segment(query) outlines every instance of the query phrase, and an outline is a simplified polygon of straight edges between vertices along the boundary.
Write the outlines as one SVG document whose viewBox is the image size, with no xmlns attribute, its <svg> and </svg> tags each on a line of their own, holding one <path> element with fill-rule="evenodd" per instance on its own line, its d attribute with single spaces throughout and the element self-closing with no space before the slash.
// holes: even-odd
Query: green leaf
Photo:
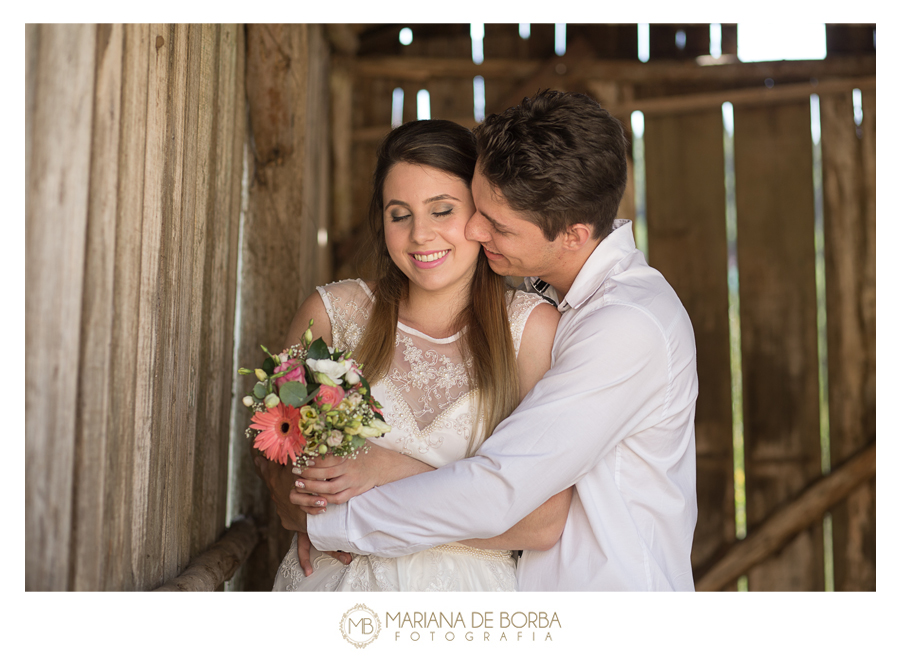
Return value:
<svg viewBox="0 0 900 658">
<path fill-rule="evenodd" d="M 275 362 L 271 357 L 267 357 L 263 363 L 262 368 L 269 376 L 273 375 L 275 367 Z"/>
<path fill-rule="evenodd" d="M 253 394 L 258 400 L 263 400 L 267 394 L 266 385 L 262 382 L 257 382 L 253 389 Z"/>
<path fill-rule="evenodd" d="M 307 395 L 307 389 L 305 385 L 298 381 L 289 381 L 282 385 L 279 392 L 279 397 L 284 404 L 297 408 L 303 407 L 304 399 Z"/>
<path fill-rule="evenodd" d="M 307 357 L 309 359 L 329 359 L 331 355 L 325 342 L 321 338 L 317 338 L 309 347 Z"/>
</svg>

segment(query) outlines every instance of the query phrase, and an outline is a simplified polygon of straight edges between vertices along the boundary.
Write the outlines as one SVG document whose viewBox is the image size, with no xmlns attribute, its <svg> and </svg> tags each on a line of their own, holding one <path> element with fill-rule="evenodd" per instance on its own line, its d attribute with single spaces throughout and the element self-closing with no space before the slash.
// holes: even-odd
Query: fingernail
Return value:
<svg viewBox="0 0 900 658">
<path fill-rule="evenodd" d="M 296 482 L 295 480 L 295 487 L 299 489 L 303 489 L 306 487 L 305 486 L 301 480 L 297 480 Z"/>
<path fill-rule="evenodd" d="M 315 500 L 315 505 L 319 507 L 324 507 L 326 504 L 327 503 L 323 500 L 317 500 L 316 502 Z"/>
<path fill-rule="evenodd" d="M 302 469 L 298 468 L 300 467 L 295 467 L 293 468 L 292 469 L 292 473 L 296 475 L 300 475 L 302 473 Z"/>
</svg>

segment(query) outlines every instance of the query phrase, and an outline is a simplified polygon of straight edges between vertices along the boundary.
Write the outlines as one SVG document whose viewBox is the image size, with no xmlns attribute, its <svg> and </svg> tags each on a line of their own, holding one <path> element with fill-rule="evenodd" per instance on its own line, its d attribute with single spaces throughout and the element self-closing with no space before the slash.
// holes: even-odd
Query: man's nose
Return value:
<svg viewBox="0 0 900 658">
<path fill-rule="evenodd" d="M 466 224 L 465 232 L 465 236 L 469 241 L 487 242 L 490 238 L 490 234 L 487 230 L 487 222 L 480 213 L 476 211 Z"/>
</svg>

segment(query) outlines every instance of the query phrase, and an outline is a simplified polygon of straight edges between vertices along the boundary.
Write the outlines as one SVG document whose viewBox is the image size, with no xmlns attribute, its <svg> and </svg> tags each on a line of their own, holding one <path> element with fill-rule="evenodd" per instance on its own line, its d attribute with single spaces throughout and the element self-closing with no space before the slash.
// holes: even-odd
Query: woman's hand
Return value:
<svg viewBox="0 0 900 658">
<path fill-rule="evenodd" d="M 375 487 L 413 475 L 434 469 L 413 458 L 368 442 L 368 451 L 358 451 L 355 458 L 337 457 L 330 455 L 315 458 L 313 464 L 302 470 L 295 468 L 292 473 L 299 476 L 290 495 L 290 501 L 310 515 L 324 512 L 328 504 L 340 504 Z"/>
<path fill-rule="evenodd" d="M 295 487 L 291 494 L 291 502 L 310 514 L 321 513 L 329 503 L 340 504 L 382 483 L 379 470 L 379 451 L 385 450 L 370 443 L 367 451 L 359 451 L 355 458 L 343 457 L 336 457 L 330 454 L 315 458 L 310 466 L 303 469 L 294 468 L 292 472 L 300 477 L 295 481 Z"/>
</svg>

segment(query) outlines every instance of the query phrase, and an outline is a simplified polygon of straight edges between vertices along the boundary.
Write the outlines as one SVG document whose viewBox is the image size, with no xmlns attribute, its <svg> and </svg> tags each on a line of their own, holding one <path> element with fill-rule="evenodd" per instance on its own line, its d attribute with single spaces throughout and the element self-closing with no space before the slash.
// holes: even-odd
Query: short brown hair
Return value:
<svg viewBox="0 0 900 658">
<path fill-rule="evenodd" d="M 581 94 L 544 90 L 499 114 L 491 114 L 475 130 L 479 170 L 493 187 L 500 191 L 512 209 L 523 214 L 540 228 L 547 239 L 552 240 L 570 225 L 581 223 L 593 226 L 593 238 L 604 237 L 611 231 L 627 181 L 626 141 L 622 124 L 588 96 Z"/>
</svg>

